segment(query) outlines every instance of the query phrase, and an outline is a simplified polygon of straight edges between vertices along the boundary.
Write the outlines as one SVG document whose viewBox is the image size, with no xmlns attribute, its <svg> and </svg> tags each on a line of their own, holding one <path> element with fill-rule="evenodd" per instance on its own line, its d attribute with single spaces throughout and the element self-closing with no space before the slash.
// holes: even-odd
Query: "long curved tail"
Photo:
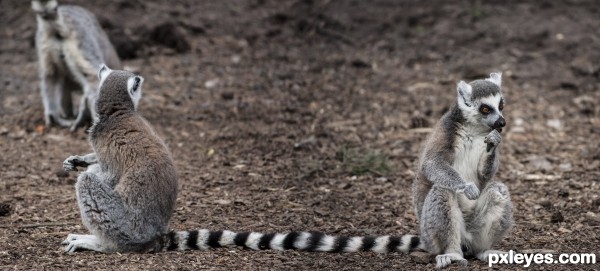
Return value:
<svg viewBox="0 0 600 271">
<path fill-rule="evenodd" d="M 236 233 L 228 230 L 220 231 L 212 231 L 205 229 L 189 231 L 172 231 L 163 235 L 160 250 L 166 251 L 179 250 L 201 250 L 229 246 L 238 246 L 255 250 L 287 250 L 292 249 L 305 251 L 328 252 L 335 253 L 365 251 L 372 251 L 377 253 L 400 252 L 408 253 L 418 248 L 423 249 L 419 237 L 414 235 L 363 237 L 349 237 L 333 236 L 318 232 L 261 233 L 257 232 L 246 232 Z"/>
</svg>

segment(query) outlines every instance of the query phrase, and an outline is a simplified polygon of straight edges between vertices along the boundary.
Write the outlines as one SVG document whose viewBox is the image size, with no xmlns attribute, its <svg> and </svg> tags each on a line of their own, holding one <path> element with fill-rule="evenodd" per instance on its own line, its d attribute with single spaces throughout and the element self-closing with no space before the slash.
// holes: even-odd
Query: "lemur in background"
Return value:
<svg viewBox="0 0 600 271">
<path fill-rule="evenodd" d="M 490 250 L 492 246 L 498 243 L 514 224 L 512 214 L 512 206 L 507 186 L 493 178 L 499 167 L 499 158 L 498 147 L 501 141 L 501 131 L 506 123 L 503 115 L 504 101 L 501 89 L 501 73 L 492 73 L 488 79 L 474 81 L 468 84 L 462 81 L 457 84 L 457 101 L 440 120 L 427 140 L 417 168 L 417 174 L 413 184 L 413 201 L 420 223 L 420 238 L 426 251 L 436 256 L 437 268 L 444 268 L 452 262 L 467 264 L 464 255 L 474 256 L 483 261 L 487 261 L 488 253 L 503 253 Z"/>
<path fill-rule="evenodd" d="M 237 233 L 227 230 L 212 231 L 205 229 L 186 231 L 168 231 L 168 222 L 174 210 L 177 193 L 177 176 L 169 150 L 148 123 L 135 109 L 141 97 L 143 78 L 130 72 L 113 70 L 103 65 L 98 73 L 100 83 L 96 105 L 98 119 L 91 128 L 89 136 L 94 153 L 82 156 L 71 156 L 62 163 L 66 171 L 72 171 L 81 166 L 89 168 L 77 178 L 76 193 L 83 222 L 92 235 L 69 234 L 63 243 L 67 252 L 85 249 L 103 252 L 154 252 L 170 250 L 206 249 L 227 246 L 239 246 L 256 250 L 271 249 L 277 250 L 296 249 L 307 251 L 342 252 L 371 251 L 381 253 L 398 251 L 407 253 L 416 249 L 426 250 L 435 255 L 438 267 L 444 267 L 454 260 L 465 264 L 462 248 L 468 253 L 483 258 L 492 244 L 498 241 L 512 224 L 510 200 L 506 186 L 490 180 L 498 167 L 497 148 L 501 136 L 496 130 L 505 125 L 501 114 L 502 98 L 500 91 L 500 74 L 492 74 L 491 79 L 459 84 L 459 101 L 442 119 L 426 145 L 414 191 L 416 210 L 421 220 L 421 237 L 412 235 L 363 237 L 339 237 L 316 232 L 264 233 L 252 232 Z M 478 187 L 484 187 L 480 197 Z"/>
<path fill-rule="evenodd" d="M 33 10 L 36 14 L 37 20 L 36 46 L 40 68 L 40 85 L 44 108 L 44 118 L 46 126 L 55 124 L 62 127 L 70 127 L 71 131 L 88 124 L 96 117 L 93 106 L 98 85 L 96 74 L 101 64 L 105 63 L 115 68 L 120 68 L 121 64 L 115 50 L 93 14 L 81 7 L 65 5 L 59 6 L 56 0 L 32 0 L 31 5 Z M 74 114 L 72 92 L 83 91 L 76 117 Z"/>
</svg>

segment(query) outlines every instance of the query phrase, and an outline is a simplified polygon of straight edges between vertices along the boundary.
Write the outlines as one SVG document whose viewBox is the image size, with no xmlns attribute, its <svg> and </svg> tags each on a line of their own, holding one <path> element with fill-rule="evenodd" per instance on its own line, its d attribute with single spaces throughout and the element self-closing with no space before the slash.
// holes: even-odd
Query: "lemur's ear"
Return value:
<svg viewBox="0 0 600 271">
<path fill-rule="evenodd" d="M 142 94 L 142 86 L 144 79 L 143 77 L 139 76 L 134 76 L 130 78 L 129 78 L 127 82 L 128 93 L 130 96 L 134 104 L 135 109 L 136 109 Z"/>
<path fill-rule="evenodd" d="M 499 87 L 501 87 L 501 79 L 502 73 L 500 72 L 496 73 L 492 73 L 490 74 L 490 78 L 486 79 L 486 80 L 491 82 L 495 84 Z"/>
<path fill-rule="evenodd" d="M 98 79 L 102 81 L 104 81 L 103 80 L 112 70 L 109 68 L 104 64 L 102 64 L 98 72 Z"/>
<path fill-rule="evenodd" d="M 459 104 L 467 107 L 471 107 L 472 86 L 463 81 L 460 81 L 457 86 L 457 89 Z"/>
</svg>

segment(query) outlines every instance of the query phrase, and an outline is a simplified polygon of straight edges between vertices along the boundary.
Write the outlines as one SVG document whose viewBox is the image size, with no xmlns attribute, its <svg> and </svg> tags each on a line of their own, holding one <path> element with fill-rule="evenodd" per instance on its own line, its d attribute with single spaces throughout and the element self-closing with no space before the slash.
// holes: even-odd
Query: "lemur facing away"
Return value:
<svg viewBox="0 0 600 271">
<path fill-rule="evenodd" d="M 506 123 L 502 113 L 504 102 L 501 90 L 501 73 L 492 73 L 488 79 L 474 81 L 468 84 L 462 81 L 457 86 L 457 101 L 441 119 L 434 129 L 425 146 L 418 165 L 417 175 L 413 184 L 413 202 L 420 221 L 420 237 L 424 247 L 428 252 L 436 256 L 437 268 L 444 268 L 452 262 L 467 264 L 464 255 L 474 256 L 483 261 L 487 261 L 488 253 L 503 253 L 490 250 L 493 245 L 498 243 L 513 225 L 512 206 L 508 189 L 504 184 L 493 179 L 499 165 L 498 147 L 501 141 L 500 132 Z"/>
<path fill-rule="evenodd" d="M 112 45 L 93 14 L 81 7 L 64 5 L 59 6 L 56 0 L 33 0 L 30 5 L 37 16 L 36 45 L 40 68 L 41 92 L 43 101 L 45 122 L 47 126 L 54 124 L 64 127 L 71 127 L 71 131 L 88 124 L 96 117 L 93 106 L 98 82 L 95 75 L 101 64 L 105 63 L 115 68 L 121 68 L 120 61 Z M 77 115 L 74 116 L 72 92 L 83 91 L 80 101 Z"/>
<path fill-rule="evenodd" d="M 75 188 L 83 223 L 92 235 L 69 234 L 64 242 L 67 252 L 85 249 L 103 252 L 144 252 L 170 250 L 205 249 L 224 246 L 240 246 L 256 250 L 269 249 L 281 250 L 294 249 L 309 251 L 340 252 L 371 251 L 384 253 L 395 251 L 408 252 L 420 246 L 419 238 L 413 235 L 366 237 L 337 237 L 316 232 L 262 233 L 253 232 L 235 233 L 231 231 L 210 231 L 205 229 L 190 231 L 168 231 L 168 223 L 173 212 L 177 195 L 177 177 L 171 156 L 166 146 L 144 118 L 137 113 L 136 108 L 141 97 L 143 78 L 129 72 L 112 70 L 103 65 L 98 72 L 100 84 L 96 102 L 97 120 L 90 129 L 89 137 L 94 153 L 81 156 L 71 156 L 63 162 L 64 169 L 71 172 L 80 166 L 88 166 L 87 170 L 79 175 Z"/>
</svg>

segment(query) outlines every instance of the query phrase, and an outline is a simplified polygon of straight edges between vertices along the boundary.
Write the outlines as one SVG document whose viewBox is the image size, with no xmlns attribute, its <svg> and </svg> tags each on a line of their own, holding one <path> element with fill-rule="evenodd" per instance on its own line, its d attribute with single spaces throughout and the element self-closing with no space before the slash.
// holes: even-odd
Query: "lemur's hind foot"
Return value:
<svg viewBox="0 0 600 271">
<path fill-rule="evenodd" d="M 466 266 L 468 264 L 467 260 L 463 258 L 463 256 L 457 253 L 449 253 L 447 254 L 442 254 L 438 255 L 435 257 L 436 261 L 436 268 L 440 269 L 444 268 L 448 266 L 452 263 L 459 263 L 457 264 Z"/>
</svg>

